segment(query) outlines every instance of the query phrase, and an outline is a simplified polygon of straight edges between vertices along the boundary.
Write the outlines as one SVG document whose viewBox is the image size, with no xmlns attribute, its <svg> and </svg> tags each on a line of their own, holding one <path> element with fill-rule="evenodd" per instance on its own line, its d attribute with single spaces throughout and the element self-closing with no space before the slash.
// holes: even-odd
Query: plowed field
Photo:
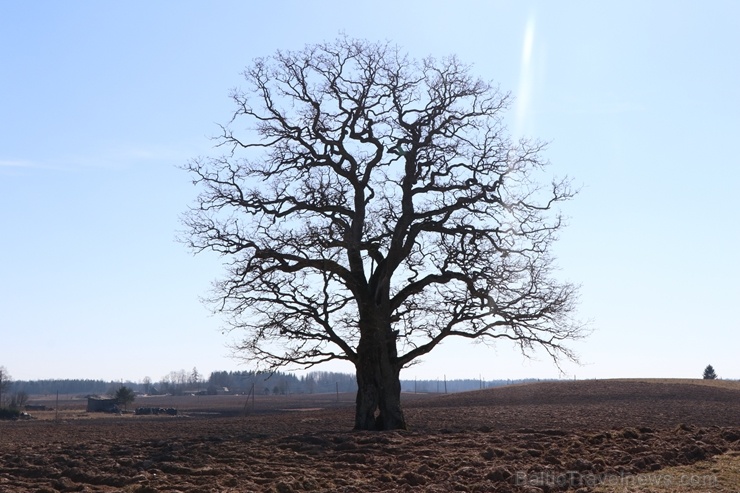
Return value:
<svg viewBox="0 0 740 493">
<path fill-rule="evenodd" d="M 581 489 L 586 492 L 599 483 L 622 484 L 636 473 L 657 472 L 668 466 L 690 464 L 740 449 L 740 386 L 733 382 L 604 380 L 600 381 L 538 383 L 442 396 L 407 395 L 405 411 L 412 430 L 400 432 L 352 432 L 353 412 L 349 399 L 337 404 L 335 396 L 260 397 L 245 407 L 245 397 L 223 396 L 137 401 L 136 405 L 178 406 L 180 416 L 87 415 L 81 402 L 65 401 L 61 412 L 36 412 L 33 421 L 0 422 L 0 492 L 126 491 L 131 492 L 274 492 L 487 491 L 548 492 Z"/>
</svg>

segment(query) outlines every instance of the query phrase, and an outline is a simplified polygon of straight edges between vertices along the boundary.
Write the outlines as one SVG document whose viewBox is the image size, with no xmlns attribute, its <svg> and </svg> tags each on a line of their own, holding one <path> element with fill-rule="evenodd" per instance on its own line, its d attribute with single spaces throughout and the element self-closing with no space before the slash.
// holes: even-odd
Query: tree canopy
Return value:
<svg viewBox="0 0 740 493">
<path fill-rule="evenodd" d="M 129 404 L 133 403 L 135 399 L 135 395 L 134 390 L 130 388 L 125 386 L 120 386 L 115 393 L 114 397 L 116 401 L 116 403 L 122 405 L 126 408 Z"/>
<path fill-rule="evenodd" d="M 274 368 L 287 364 L 309 366 L 337 359 L 353 362 L 359 375 L 357 428 L 405 427 L 395 395 L 399 371 L 449 337 L 486 341 L 511 340 L 526 354 L 541 347 L 557 362 L 563 357 L 576 359 L 565 342 L 584 336 L 584 326 L 572 318 L 578 291 L 574 285 L 554 279 L 551 247 L 564 223 L 555 206 L 575 195 L 567 178 L 541 182 L 547 162 L 542 156 L 544 143 L 533 140 L 512 141 L 502 120 L 511 98 L 491 83 L 475 78 L 457 57 L 410 59 L 393 45 L 344 38 L 255 60 L 244 72 L 246 87 L 231 92 L 236 111 L 218 139 L 223 155 L 192 160 L 186 167 L 202 191 L 184 218 L 186 243 L 196 251 L 211 250 L 224 256 L 226 272 L 215 284 L 211 300 L 216 311 L 226 315 L 228 325 L 243 335 L 236 347 L 246 357 Z"/>
</svg>

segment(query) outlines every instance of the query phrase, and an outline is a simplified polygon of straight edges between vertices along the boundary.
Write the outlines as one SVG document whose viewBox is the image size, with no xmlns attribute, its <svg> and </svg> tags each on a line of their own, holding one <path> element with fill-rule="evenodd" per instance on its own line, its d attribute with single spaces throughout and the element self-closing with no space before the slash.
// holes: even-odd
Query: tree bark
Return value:
<svg viewBox="0 0 740 493">
<path fill-rule="evenodd" d="M 406 422 L 401 407 L 400 367 L 398 363 L 396 343 L 396 335 L 391 329 L 389 324 L 380 324 L 369 321 L 364 323 L 360 321 L 361 337 L 358 345 L 356 367 L 358 388 L 357 392 L 355 430 L 387 430 L 406 429 Z"/>
</svg>

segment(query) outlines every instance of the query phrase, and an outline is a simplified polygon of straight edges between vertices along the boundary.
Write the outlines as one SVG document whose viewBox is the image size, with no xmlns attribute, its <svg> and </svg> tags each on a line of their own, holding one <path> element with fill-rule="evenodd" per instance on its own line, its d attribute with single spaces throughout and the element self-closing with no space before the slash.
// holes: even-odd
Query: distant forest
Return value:
<svg viewBox="0 0 740 493">
<path fill-rule="evenodd" d="M 248 394 L 253 391 L 257 394 L 271 394 L 275 395 L 344 392 L 356 392 L 357 386 L 354 374 L 316 371 L 302 376 L 283 372 L 268 373 L 249 371 L 213 371 L 207 379 L 194 368 L 190 373 L 184 370 L 172 372 L 156 383 L 147 377 L 142 382 L 78 379 L 21 381 L 13 381 L 10 387 L 10 392 L 23 392 L 28 395 L 70 394 L 77 395 L 103 395 L 112 394 L 123 385 L 141 394 L 155 395 L 212 394 Z M 536 379 L 518 380 L 492 380 L 470 379 L 442 380 L 401 380 L 402 392 L 435 393 L 453 393 L 534 381 Z"/>
</svg>

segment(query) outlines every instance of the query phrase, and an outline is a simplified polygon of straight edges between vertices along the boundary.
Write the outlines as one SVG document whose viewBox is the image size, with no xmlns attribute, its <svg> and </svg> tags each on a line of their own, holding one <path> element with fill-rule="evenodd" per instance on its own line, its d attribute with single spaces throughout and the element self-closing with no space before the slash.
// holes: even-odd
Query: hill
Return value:
<svg viewBox="0 0 740 493">
<path fill-rule="evenodd" d="M 733 402 L 740 400 L 740 382 L 733 381 L 674 379 L 610 379 L 606 380 L 556 381 L 516 384 L 509 386 L 445 395 L 428 401 L 425 405 L 436 406 L 520 405 L 567 404 L 586 404 L 609 401 L 637 402 L 648 401 L 684 400 Z"/>
<path fill-rule="evenodd" d="M 692 424 L 700 426 L 740 426 L 740 382 L 728 381 L 649 379 L 616 379 L 609 380 L 565 381 L 532 383 L 412 400 L 407 405 L 409 412 L 418 413 L 420 422 L 433 422 L 433 416 L 438 416 L 437 422 L 455 429 L 469 428 L 473 426 L 489 426 L 499 429 L 514 429 L 518 427 L 578 429 L 599 429 L 632 426 L 659 428 L 673 427 L 683 424 Z M 446 407 L 449 411 L 439 412 Z"/>
</svg>

